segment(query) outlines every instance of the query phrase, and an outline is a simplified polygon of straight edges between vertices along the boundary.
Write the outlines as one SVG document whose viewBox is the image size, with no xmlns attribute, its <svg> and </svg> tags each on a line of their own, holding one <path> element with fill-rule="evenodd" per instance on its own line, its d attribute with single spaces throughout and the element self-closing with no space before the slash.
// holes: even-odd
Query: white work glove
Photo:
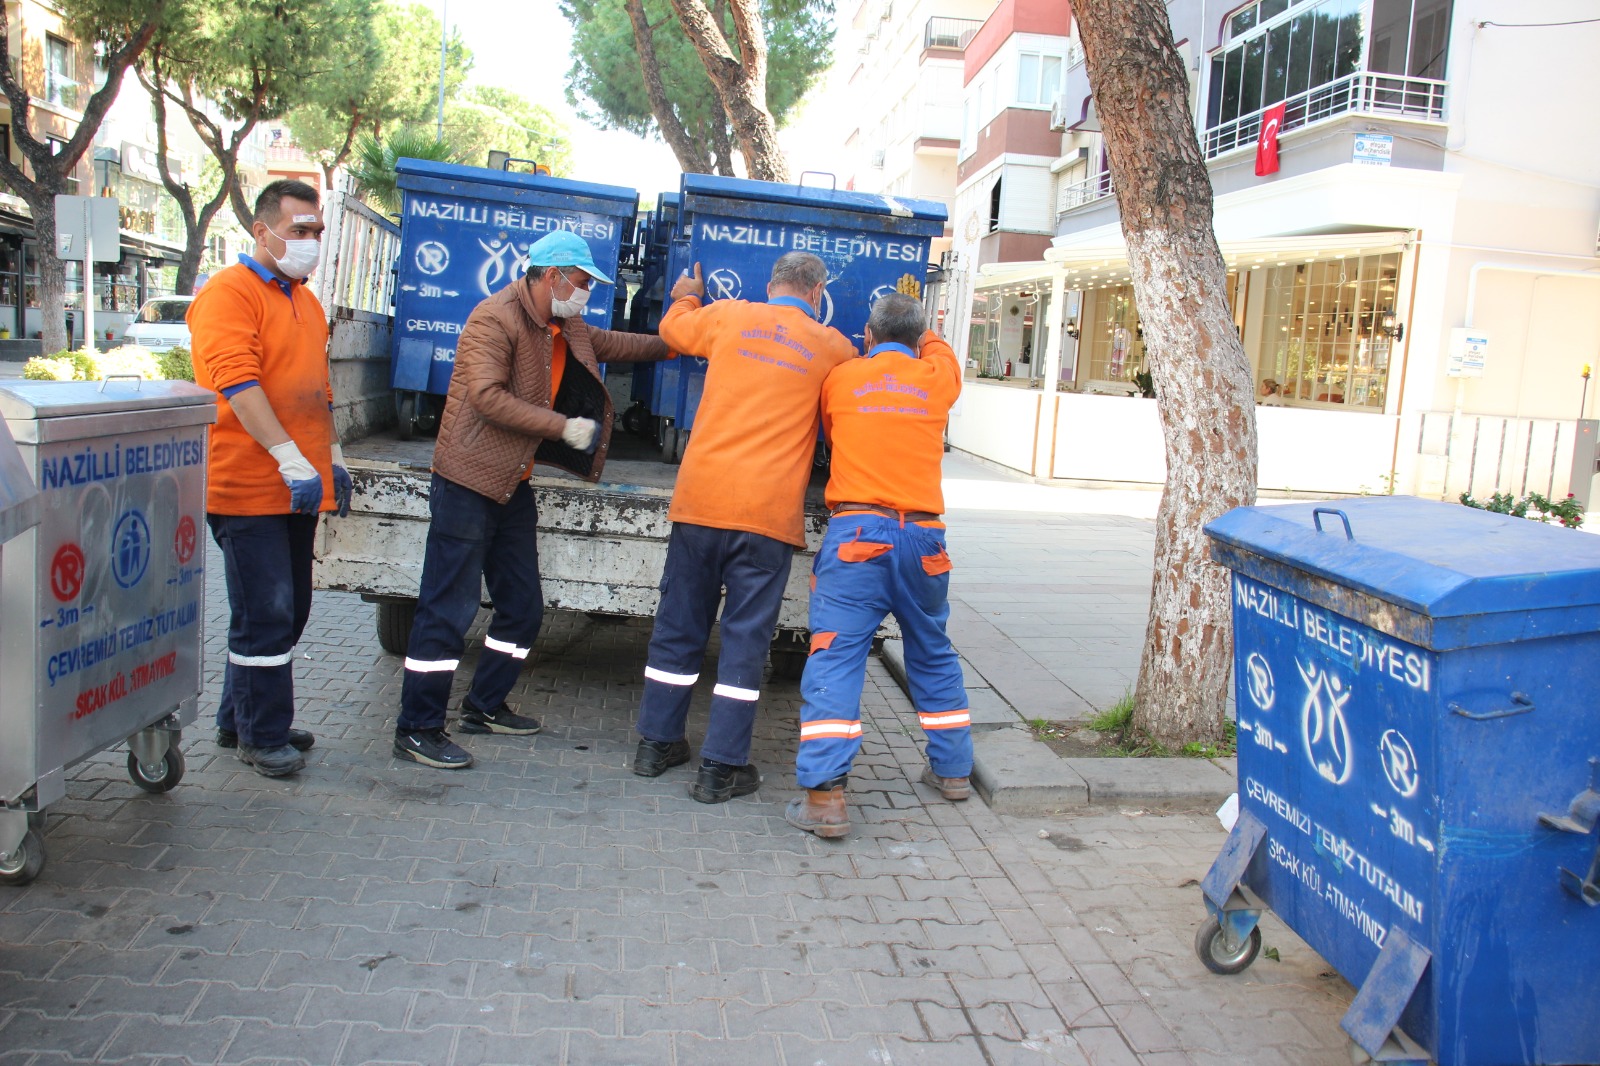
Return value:
<svg viewBox="0 0 1600 1066">
<path fill-rule="evenodd" d="M 316 514 L 319 509 L 322 497 L 322 481 L 316 469 L 302 454 L 292 439 L 267 449 L 278 464 L 281 476 L 291 492 L 291 512 Z"/>
<path fill-rule="evenodd" d="M 588 451 L 594 442 L 598 427 L 596 421 L 580 417 L 568 418 L 562 431 L 561 438 L 563 442 L 580 451 Z"/>
</svg>

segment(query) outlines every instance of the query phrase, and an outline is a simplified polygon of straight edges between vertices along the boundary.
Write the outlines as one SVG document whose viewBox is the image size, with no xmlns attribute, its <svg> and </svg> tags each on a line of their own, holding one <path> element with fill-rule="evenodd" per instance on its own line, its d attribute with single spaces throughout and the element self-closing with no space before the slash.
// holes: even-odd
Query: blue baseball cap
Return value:
<svg viewBox="0 0 1600 1066">
<path fill-rule="evenodd" d="M 595 265 L 592 254 L 586 242 L 574 233 L 563 230 L 549 233 L 530 246 L 527 253 L 527 260 L 530 267 L 574 267 L 581 268 L 595 279 L 603 283 L 611 283 L 612 279 L 604 273 Z"/>
</svg>

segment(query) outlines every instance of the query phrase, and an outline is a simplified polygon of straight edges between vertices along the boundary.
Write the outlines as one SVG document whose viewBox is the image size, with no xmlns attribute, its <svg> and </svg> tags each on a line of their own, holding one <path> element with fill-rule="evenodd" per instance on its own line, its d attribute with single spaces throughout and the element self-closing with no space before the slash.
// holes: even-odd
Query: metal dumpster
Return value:
<svg viewBox="0 0 1600 1066">
<path fill-rule="evenodd" d="M 1359 989 L 1342 1025 L 1365 1056 L 1391 1061 L 1471 1066 L 1600 1063 L 1600 713 L 1600 538 L 1519 518 L 1419 499 L 1380 497 L 1338 502 L 1235 509 L 1207 526 L 1213 559 L 1232 570 L 1239 783 L 1239 817 L 1202 886 L 1211 920 L 1198 932 L 1196 951 L 1217 972 L 1239 972 L 1255 957 L 1262 909 L 1270 908 Z"/>
<path fill-rule="evenodd" d="M 396 164 L 398 186 L 402 193 L 401 239 L 394 322 L 392 384 L 396 390 L 402 429 L 438 417 L 426 397 L 447 394 L 459 335 L 476 304 L 525 274 L 527 248 L 546 233 L 566 229 L 585 239 L 600 269 L 615 278 L 623 240 L 631 235 L 638 197 L 633 189 L 404 158 Z M 584 317 L 590 326 L 610 328 L 614 307 L 613 284 L 594 283 Z"/>
<path fill-rule="evenodd" d="M 201 671 L 207 425 L 215 421 L 214 394 L 189 383 L 121 381 L 99 383 L 18 381 L 0 387 L 0 413 L 39 492 L 39 523 L 7 544 L 0 560 L 0 678 L 0 883 L 25 884 L 43 867 L 42 840 L 29 826 L 48 805 L 66 795 L 65 769 L 102 749 L 127 740 L 129 778 L 142 790 L 165 793 L 184 776 L 180 729 L 196 719 Z"/>
<path fill-rule="evenodd" d="M 685 270 L 701 262 L 708 299 L 764 301 L 773 263 L 788 251 L 809 251 L 823 259 L 830 273 L 820 321 L 837 328 L 860 347 L 871 304 L 882 295 L 902 289 L 919 298 L 928 266 L 930 240 L 943 233 L 947 212 L 943 203 L 824 188 L 704 175 L 683 175 L 677 231 L 667 255 L 666 288 Z M 670 381 L 670 371 L 660 370 L 651 413 L 673 420 L 668 436 L 668 453 L 680 458 L 697 410 L 705 373 L 704 359 L 677 359 L 677 381 Z"/>
</svg>

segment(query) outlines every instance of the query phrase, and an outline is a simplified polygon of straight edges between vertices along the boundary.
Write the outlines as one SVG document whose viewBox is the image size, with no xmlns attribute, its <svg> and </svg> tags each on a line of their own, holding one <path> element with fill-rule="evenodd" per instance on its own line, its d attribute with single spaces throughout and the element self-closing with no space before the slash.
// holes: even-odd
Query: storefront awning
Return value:
<svg viewBox="0 0 1600 1066">
<path fill-rule="evenodd" d="M 980 268 L 977 287 L 983 289 L 1011 287 L 1051 281 L 1057 273 L 1065 273 L 1068 289 L 1097 288 L 1129 283 L 1130 272 L 1126 245 L 1119 233 L 1115 238 L 1077 244 L 1060 244 L 1045 251 L 1043 262 L 990 264 Z M 1383 230 L 1343 233 L 1251 238 L 1219 242 L 1222 255 L 1229 268 L 1240 270 L 1401 250 L 1413 241 L 1412 231 Z"/>
</svg>

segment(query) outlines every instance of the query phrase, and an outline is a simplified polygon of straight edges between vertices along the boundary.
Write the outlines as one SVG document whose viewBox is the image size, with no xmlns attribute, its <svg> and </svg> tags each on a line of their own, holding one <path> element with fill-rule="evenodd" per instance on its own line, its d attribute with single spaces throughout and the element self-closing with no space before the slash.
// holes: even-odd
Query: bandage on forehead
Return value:
<svg viewBox="0 0 1600 1066">
<path fill-rule="evenodd" d="M 297 214 L 292 216 L 292 222 L 296 224 L 315 224 L 318 220 L 318 216 L 314 214 Z"/>
</svg>

